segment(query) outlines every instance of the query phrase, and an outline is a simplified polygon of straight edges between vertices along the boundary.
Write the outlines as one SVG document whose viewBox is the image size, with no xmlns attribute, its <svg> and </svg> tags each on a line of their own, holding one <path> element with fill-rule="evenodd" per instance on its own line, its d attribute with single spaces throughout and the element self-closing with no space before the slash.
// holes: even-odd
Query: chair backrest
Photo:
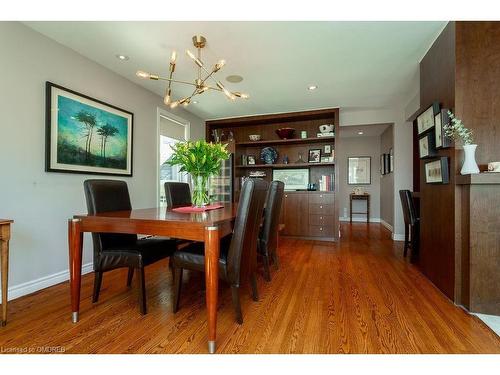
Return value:
<svg viewBox="0 0 500 375">
<path fill-rule="evenodd" d="M 406 225 L 413 225 L 416 223 L 417 219 L 416 208 L 415 210 L 412 194 L 409 190 L 400 190 L 399 192 L 402 205 L 404 221 Z"/>
<path fill-rule="evenodd" d="M 244 184 L 241 190 L 238 208 L 235 220 L 233 234 L 228 253 L 227 262 L 228 278 L 231 283 L 239 285 L 241 278 L 247 276 L 256 268 L 257 248 L 257 242 L 268 186 L 266 181 L 255 179 L 247 179 Z"/>
<path fill-rule="evenodd" d="M 280 181 L 272 181 L 269 187 L 264 212 L 264 222 L 259 239 L 261 242 L 261 246 L 270 251 L 276 250 L 279 221 L 284 193 L 284 183 Z"/>
<path fill-rule="evenodd" d="M 94 214 L 113 211 L 132 210 L 127 184 L 123 181 L 98 179 L 91 179 L 84 181 L 84 188 L 88 212 L 88 214 Z M 98 257 L 101 251 L 113 247 L 118 247 L 124 245 L 129 245 L 134 244 L 137 240 L 137 236 L 133 234 L 92 233 L 94 249 L 94 262 L 98 262 Z"/>
<path fill-rule="evenodd" d="M 173 208 L 186 206 L 190 206 L 192 205 L 190 188 L 188 183 L 178 182 L 165 182 L 164 186 L 167 205 L 168 208 Z"/>
</svg>

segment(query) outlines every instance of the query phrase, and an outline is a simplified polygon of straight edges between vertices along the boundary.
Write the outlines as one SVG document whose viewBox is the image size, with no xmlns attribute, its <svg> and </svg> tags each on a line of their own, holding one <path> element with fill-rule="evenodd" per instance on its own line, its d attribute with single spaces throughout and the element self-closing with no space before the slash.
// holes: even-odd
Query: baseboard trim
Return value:
<svg viewBox="0 0 500 375">
<path fill-rule="evenodd" d="M 405 239 L 404 234 L 400 234 L 394 233 L 392 235 L 392 239 L 395 241 L 404 241 Z"/>
<path fill-rule="evenodd" d="M 385 221 L 386 220 L 380 219 L 380 223 L 386 228 L 390 231 L 393 232 L 393 226 Z"/>
<path fill-rule="evenodd" d="M 357 217 L 353 217 L 352 221 L 355 222 L 366 222 L 366 218 Z M 378 218 L 371 218 L 370 217 L 369 222 L 378 223 L 380 223 L 382 219 Z M 350 221 L 350 217 L 340 217 L 339 220 L 343 222 L 348 222 Z"/>
<path fill-rule="evenodd" d="M 60 283 L 69 280 L 69 269 L 60 272 L 49 275 L 30 281 L 9 287 L 8 290 L 8 301 L 24 296 Z M 82 265 L 82 275 L 88 273 L 93 272 L 93 263 L 92 262 Z M 1 297 L 1 291 L 0 293 L 0 299 Z"/>
</svg>

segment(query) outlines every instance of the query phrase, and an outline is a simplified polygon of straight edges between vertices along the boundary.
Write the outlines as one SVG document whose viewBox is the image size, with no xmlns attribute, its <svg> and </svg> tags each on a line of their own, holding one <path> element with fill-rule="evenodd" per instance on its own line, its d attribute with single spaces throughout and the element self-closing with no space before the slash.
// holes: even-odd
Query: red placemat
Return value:
<svg viewBox="0 0 500 375">
<path fill-rule="evenodd" d="M 172 209 L 172 211 L 180 213 L 192 213 L 203 212 L 211 210 L 218 209 L 223 207 L 223 205 L 219 204 L 215 204 L 211 205 L 208 205 L 204 207 L 196 207 L 192 206 L 180 207 Z"/>
</svg>

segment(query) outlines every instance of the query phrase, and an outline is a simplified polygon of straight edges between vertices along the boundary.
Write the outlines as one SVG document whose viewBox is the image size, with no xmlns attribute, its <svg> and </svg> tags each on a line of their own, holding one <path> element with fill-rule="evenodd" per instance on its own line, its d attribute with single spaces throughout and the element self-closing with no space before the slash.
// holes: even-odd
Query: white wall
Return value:
<svg viewBox="0 0 500 375">
<path fill-rule="evenodd" d="M 340 141 L 341 146 L 336 156 L 337 166 L 340 167 L 339 172 L 339 215 L 344 220 L 350 217 L 350 208 L 349 195 L 352 191 L 354 187 L 360 187 L 366 192 L 370 194 L 370 219 L 373 221 L 380 221 L 380 137 L 360 136 L 362 137 L 341 137 Z M 348 157 L 356 157 L 359 156 L 371 156 L 371 184 L 367 185 L 348 185 L 347 180 L 348 170 L 347 172 Z M 366 201 L 353 201 L 353 212 L 362 212 L 366 211 Z M 353 219 L 366 220 L 366 215 L 360 214 L 354 214 Z"/>
<path fill-rule="evenodd" d="M 405 119 L 405 109 L 407 102 L 403 101 L 400 103 L 395 103 L 390 109 L 366 110 L 340 110 L 340 126 L 349 126 L 379 123 L 393 123 L 394 147 L 394 212 L 393 239 L 400 240 L 404 239 L 404 228 L 403 215 L 399 198 L 399 190 L 404 189 L 408 189 L 412 190 L 412 175 L 413 171 L 412 158 L 412 150 L 413 146 L 412 139 L 412 124 Z M 410 97 L 414 97 L 413 93 Z"/>
<path fill-rule="evenodd" d="M 90 60 L 16 22 L 0 22 L 0 114 L 0 217 L 14 219 L 10 252 L 10 299 L 66 279 L 68 267 L 67 221 L 73 214 L 86 212 L 82 181 L 92 176 L 86 175 L 51 173 L 44 172 L 45 109 L 45 81 L 50 81 L 130 111 L 134 113 L 133 178 L 124 177 L 129 186 L 133 207 L 151 207 L 156 205 L 156 133 L 157 108 L 163 105 L 161 98 Z M 204 122 L 199 118 L 179 108 L 173 113 L 191 122 L 191 139 L 204 138 Z M 92 259 L 90 236 L 86 234 L 83 263 L 90 263 Z"/>
</svg>

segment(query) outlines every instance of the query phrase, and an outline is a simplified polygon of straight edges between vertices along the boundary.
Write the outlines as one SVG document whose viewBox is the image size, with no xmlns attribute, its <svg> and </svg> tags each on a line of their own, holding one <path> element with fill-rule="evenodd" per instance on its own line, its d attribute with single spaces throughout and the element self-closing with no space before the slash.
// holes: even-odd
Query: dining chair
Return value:
<svg viewBox="0 0 500 375">
<path fill-rule="evenodd" d="M 173 208 L 187 206 L 191 206 L 192 202 L 190 188 L 188 183 L 178 182 L 165 182 L 164 185 L 167 207 L 169 208 Z"/>
<path fill-rule="evenodd" d="M 146 314 L 147 310 L 144 267 L 172 255 L 176 249 L 176 240 L 154 238 L 140 239 L 134 234 L 92 233 L 94 256 L 94 288 L 92 300 L 93 304 L 98 301 L 102 282 L 103 273 L 115 269 L 124 267 L 128 268 L 127 286 L 131 286 L 134 270 L 137 270 L 140 288 L 140 310 L 142 314 Z M 88 214 L 95 214 L 112 211 L 132 210 L 127 184 L 123 181 L 98 179 L 84 180 L 84 185 Z"/>
<path fill-rule="evenodd" d="M 254 300 L 258 301 L 258 294 L 256 278 L 256 272 L 257 242 L 268 185 L 264 180 L 247 179 L 241 190 L 240 197 L 232 234 L 221 239 L 220 244 L 220 255 L 218 265 L 220 278 L 230 284 L 232 295 L 232 299 L 236 316 L 236 320 L 239 324 L 243 323 L 240 301 L 239 290 L 242 276 L 249 277 L 252 288 L 252 296 Z M 204 243 L 194 243 L 178 251 L 172 256 L 174 271 L 174 290 L 173 309 L 174 313 L 178 311 L 180 297 L 182 274 L 184 269 L 203 272 L 205 271 Z M 244 270 L 245 275 L 241 275 Z"/>
<path fill-rule="evenodd" d="M 270 265 L 270 256 L 275 264 L 279 269 L 279 263 L 277 253 L 279 220 L 281 213 L 281 209 L 284 193 L 284 183 L 280 181 L 272 181 L 269 187 L 264 212 L 264 221 L 259 235 L 258 246 L 258 253 L 262 256 L 264 265 L 265 279 L 271 282 Z"/>
<path fill-rule="evenodd" d="M 403 214 L 405 230 L 404 253 L 404 257 L 406 257 L 408 248 L 412 248 L 412 258 L 414 258 L 418 252 L 419 240 L 420 219 L 417 215 L 417 212 L 415 208 L 413 199 L 412 194 L 409 190 L 400 190 L 399 192 L 402 205 Z"/>
</svg>

